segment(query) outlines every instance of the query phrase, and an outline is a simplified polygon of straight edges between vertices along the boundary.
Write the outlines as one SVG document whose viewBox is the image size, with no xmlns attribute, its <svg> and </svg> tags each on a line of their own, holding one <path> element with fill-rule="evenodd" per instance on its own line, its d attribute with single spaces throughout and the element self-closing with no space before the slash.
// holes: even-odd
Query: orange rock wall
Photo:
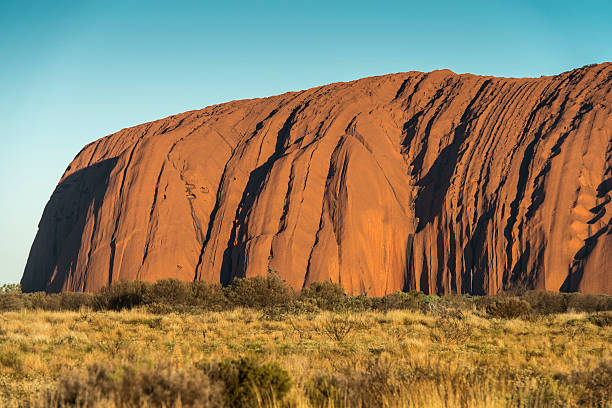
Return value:
<svg viewBox="0 0 612 408">
<path fill-rule="evenodd" d="M 413 72 L 368 78 L 260 99 L 237 101 L 192 111 L 120 131 L 87 145 L 70 164 L 46 207 L 21 281 L 25 291 L 95 291 L 115 280 L 174 278 L 228 283 L 235 277 L 262 275 L 274 270 L 296 289 L 318 279 L 339 282 L 349 293 L 375 295 L 417 289 L 429 293 L 493 293 L 513 287 L 612 293 L 612 63 L 581 68 L 553 77 L 512 79 L 455 74 L 449 71 Z"/>
</svg>

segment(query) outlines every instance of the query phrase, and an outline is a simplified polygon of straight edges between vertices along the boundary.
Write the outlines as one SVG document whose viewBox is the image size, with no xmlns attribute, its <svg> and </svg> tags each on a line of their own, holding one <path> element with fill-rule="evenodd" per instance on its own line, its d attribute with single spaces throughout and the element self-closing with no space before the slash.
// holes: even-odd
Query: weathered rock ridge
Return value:
<svg viewBox="0 0 612 408">
<path fill-rule="evenodd" d="M 87 145 L 67 168 L 44 211 L 22 280 L 24 291 L 94 291 L 114 281 L 138 279 L 152 281 L 162 278 L 228 283 L 235 277 L 262 275 L 274 270 L 295 289 L 319 280 L 337 281 L 351 293 L 375 295 L 415 289 L 431 293 L 493 293 L 513 287 L 612 293 L 612 63 L 604 63 L 550 77 L 515 79 L 456 74 L 450 71 L 412 72 L 374 77 L 260 99 L 236 101 L 188 112 L 123 130 Z"/>
</svg>

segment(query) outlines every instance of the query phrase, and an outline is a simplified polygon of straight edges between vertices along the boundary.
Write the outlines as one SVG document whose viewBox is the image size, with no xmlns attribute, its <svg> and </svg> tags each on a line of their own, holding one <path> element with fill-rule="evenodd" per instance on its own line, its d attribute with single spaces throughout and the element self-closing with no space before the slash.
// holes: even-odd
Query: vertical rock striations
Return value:
<svg viewBox="0 0 612 408">
<path fill-rule="evenodd" d="M 336 84 L 260 99 L 237 101 L 185 113 L 124 130 L 87 145 L 70 164 L 45 209 L 21 282 L 25 291 L 94 291 L 116 280 L 175 278 L 227 283 L 235 277 L 262 275 L 274 269 L 296 289 L 320 279 L 338 282 L 350 292 L 374 295 L 416 289 L 431 293 L 493 293 L 512 287 L 612 293 L 612 63 L 586 67 L 552 77 L 513 79 L 454 74 L 450 71 L 401 73 Z"/>
</svg>

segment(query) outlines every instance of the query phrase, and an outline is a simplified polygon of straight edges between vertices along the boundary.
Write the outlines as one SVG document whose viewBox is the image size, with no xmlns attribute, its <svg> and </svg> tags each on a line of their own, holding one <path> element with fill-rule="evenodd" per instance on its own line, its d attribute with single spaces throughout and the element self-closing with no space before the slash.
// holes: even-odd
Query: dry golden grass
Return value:
<svg viewBox="0 0 612 408">
<path fill-rule="evenodd" d="M 288 316 L 268 321 L 262 312 L 248 309 L 197 314 L 152 314 L 140 308 L 118 312 L 83 310 L 79 312 L 50 312 L 30 310 L 0 313 L 0 405 L 7 407 L 36 406 L 47 391 L 55 388 L 58 380 L 95 364 L 102 364 L 111 368 L 126 367 L 135 370 L 150 370 L 162 364 L 168 367 L 193 369 L 225 359 L 252 356 L 263 361 L 276 361 L 289 372 L 294 384 L 283 405 L 301 407 L 316 406 L 463 407 L 611 406 L 610 384 L 612 327 L 593 324 L 587 313 L 570 313 L 527 319 L 493 319 L 477 312 L 465 312 L 462 316 L 452 317 L 408 311 L 370 312 L 340 314 L 328 312 Z M 593 376 L 603 376 L 599 384 L 588 383 Z"/>
</svg>

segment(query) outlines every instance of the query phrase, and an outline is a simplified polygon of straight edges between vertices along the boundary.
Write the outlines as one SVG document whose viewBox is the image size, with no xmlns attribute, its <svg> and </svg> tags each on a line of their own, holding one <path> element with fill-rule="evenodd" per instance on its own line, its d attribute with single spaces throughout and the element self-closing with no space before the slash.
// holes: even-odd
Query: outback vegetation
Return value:
<svg viewBox="0 0 612 408">
<path fill-rule="evenodd" d="M 530 291 L 492 296 L 431 296 L 418 292 L 398 293 L 379 298 L 345 295 L 341 287 L 328 282 L 316 283 L 296 293 L 274 274 L 264 278 L 238 279 L 226 287 L 199 282 L 187 283 L 167 279 L 155 283 L 125 282 L 112 285 L 95 294 L 71 293 L 21 293 L 19 286 L 4 286 L 0 291 L 0 405 L 10 407 L 335 407 L 503 407 L 612 407 L 612 296 Z"/>
</svg>

